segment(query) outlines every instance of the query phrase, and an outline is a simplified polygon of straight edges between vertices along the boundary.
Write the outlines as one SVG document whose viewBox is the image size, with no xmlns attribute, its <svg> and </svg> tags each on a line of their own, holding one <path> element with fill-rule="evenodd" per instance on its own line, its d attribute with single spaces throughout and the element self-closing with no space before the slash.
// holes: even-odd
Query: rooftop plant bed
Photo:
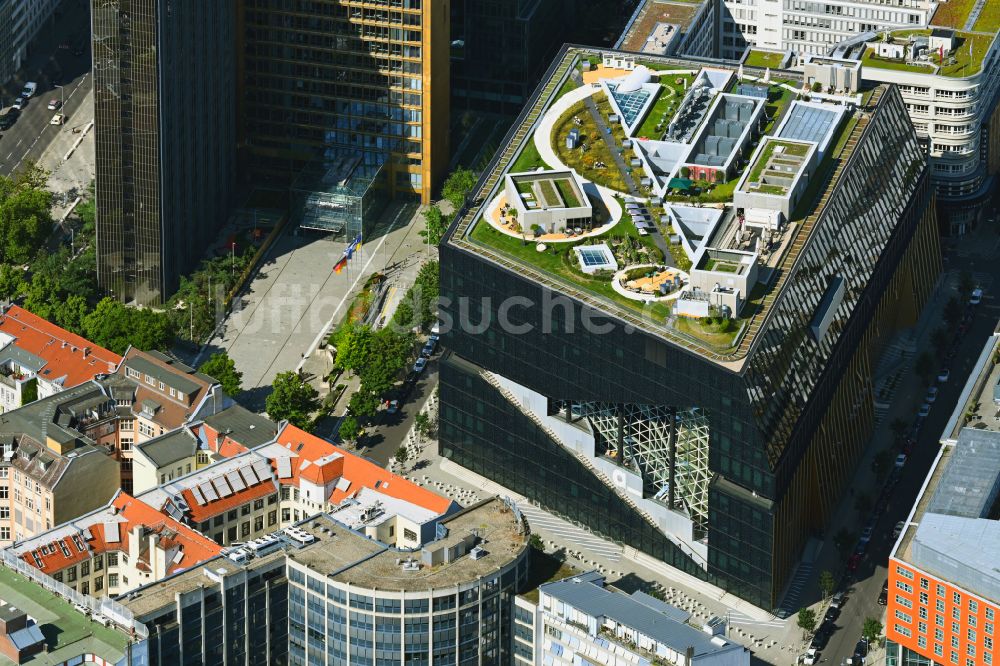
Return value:
<svg viewBox="0 0 1000 666">
<path fill-rule="evenodd" d="M 750 173 L 748 177 L 748 182 L 758 182 L 760 177 L 770 162 L 772 156 L 776 148 L 780 146 L 784 149 L 784 154 L 800 157 L 804 157 L 808 152 L 810 146 L 803 144 L 771 139 L 765 145 L 761 153 L 753 165 Z"/>
<path fill-rule="evenodd" d="M 541 157 L 533 141 L 529 138 L 520 154 L 510 168 L 510 173 L 528 172 L 537 170 L 539 168 L 552 169 Z"/>
<path fill-rule="evenodd" d="M 693 75 L 667 71 L 660 74 L 661 91 L 642 123 L 633 136 L 657 140 L 661 139 L 670 120 L 678 109 L 686 91 L 694 79 Z M 660 124 L 664 125 L 660 131 L 655 128 Z M 666 122 L 661 122 L 665 115 L 667 116 Z M 678 80 L 682 81 L 679 85 Z"/>
<path fill-rule="evenodd" d="M 544 201 L 545 205 L 550 208 L 558 207 L 562 207 L 562 202 L 551 179 L 544 179 L 538 181 L 539 192 Z"/>
<path fill-rule="evenodd" d="M 940 3 L 934 13 L 931 24 L 937 26 L 944 26 L 958 29 L 962 28 L 967 20 L 972 9 L 976 3 L 976 0 L 949 0 L 948 2 Z"/>
<path fill-rule="evenodd" d="M 751 50 L 744 62 L 747 67 L 769 68 L 779 68 L 783 59 L 783 54 L 756 50 Z"/>
<path fill-rule="evenodd" d="M 733 273 L 737 273 L 739 267 L 736 263 L 719 260 L 713 258 L 709 258 L 704 265 L 704 270 L 709 271 Z"/>
<path fill-rule="evenodd" d="M 764 131 L 765 134 L 769 133 L 783 115 L 786 109 L 797 96 L 797 91 L 785 88 L 782 84 L 792 85 L 793 88 L 799 88 L 800 84 L 783 80 L 775 81 L 770 87 L 768 100 L 765 107 L 765 113 L 767 117 L 771 119 L 765 124 Z"/>
<path fill-rule="evenodd" d="M 718 350 L 724 350 L 732 347 L 740 328 L 739 324 L 735 320 L 712 317 L 697 319 L 682 317 L 677 317 L 674 325 L 677 330 L 701 341 Z"/>
<path fill-rule="evenodd" d="M 566 207 L 569 208 L 579 207 L 581 204 L 575 193 L 573 186 L 569 179 L 562 178 L 554 181 L 556 187 Z"/>
<path fill-rule="evenodd" d="M 979 17 L 973 27 L 973 31 L 994 34 L 1000 29 L 1000 5 L 995 2 L 987 2 L 982 8 Z"/>
<path fill-rule="evenodd" d="M 628 191 L 623 176 L 619 170 L 607 145 L 600 133 L 591 113 L 582 101 L 569 108 L 565 115 L 554 124 L 552 135 L 553 147 L 560 160 L 587 180 L 600 184 L 620 192 Z M 587 146 L 586 151 L 582 146 L 572 149 L 566 148 L 566 137 L 573 128 L 579 129 L 581 144 Z M 594 165 L 598 162 L 603 162 L 607 167 L 599 168 Z M 579 118 L 581 122 L 575 123 L 573 118 Z"/>
</svg>

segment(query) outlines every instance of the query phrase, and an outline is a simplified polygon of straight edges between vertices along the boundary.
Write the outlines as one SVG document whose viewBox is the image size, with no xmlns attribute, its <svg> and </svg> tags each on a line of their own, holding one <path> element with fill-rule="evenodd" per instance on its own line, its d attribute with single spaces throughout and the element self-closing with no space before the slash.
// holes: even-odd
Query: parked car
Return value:
<svg viewBox="0 0 1000 666">
<path fill-rule="evenodd" d="M 423 347 L 421 351 L 421 356 L 426 357 L 430 357 L 434 352 L 436 348 L 436 344 L 433 340 L 428 340 Z"/>
<path fill-rule="evenodd" d="M 440 341 L 440 335 L 436 334 L 433 334 L 429 336 L 428 340 L 434 342 L 436 346 L 436 344 Z"/>
<path fill-rule="evenodd" d="M 13 103 L 11 107 L 19 111 L 23 110 L 27 104 L 27 98 L 18 96 Z"/>
<path fill-rule="evenodd" d="M 888 581 L 886 580 L 883 585 L 879 596 L 877 601 L 879 605 L 887 605 L 888 589 Z"/>
<path fill-rule="evenodd" d="M 835 610 L 839 613 L 844 604 L 846 600 L 846 593 L 842 591 L 836 592 L 831 599 L 830 608 Z"/>
<path fill-rule="evenodd" d="M 928 389 L 925 398 L 925 402 L 929 404 L 933 404 L 936 400 L 938 393 L 938 387 L 933 386 Z"/>
<path fill-rule="evenodd" d="M 927 417 L 931 408 L 930 404 L 924 403 L 918 411 L 918 417 L 923 418 Z"/>
<path fill-rule="evenodd" d="M 897 468 L 902 468 L 905 466 L 907 459 L 907 455 L 902 453 L 896 457 L 894 465 Z"/>
<path fill-rule="evenodd" d="M 900 521 L 896 523 L 896 524 L 893 530 L 892 537 L 893 539 L 897 539 L 903 530 L 905 526 L 905 521 Z"/>
<path fill-rule="evenodd" d="M 432 327 L 430 331 L 432 335 L 436 336 L 440 335 L 441 331 L 441 324 L 440 322 L 436 322 Z"/>
<path fill-rule="evenodd" d="M 427 363 L 427 359 L 423 357 L 419 357 L 416 361 L 413 367 L 413 372 L 417 374 L 421 373 L 425 368 Z"/>
<path fill-rule="evenodd" d="M 399 410 L 399 400 L 394 399 L 389 402 L 387 408 L 387 413 L 391 415 L 397 413 Z"/>
<path fill-rule="evenodd" d="M 65 115 L 60 113 L 55 113 L 51 119 L 49 125 L 63 125 L 65 122 Z"/>
<path fill-rule="evenodd" d="M 819 652 L 813 648 L 809 648 L 806 653 L 802 655 L 800 659 L 801 663 L 807 666 L 810 666 L 818 663 L 819 659 Z"/>
<path fill-rule="evenodd" d="M 56 99 L 51 99 L 48 103 L 47 108 L 54 111 L 59 109 L 61 106 L 60 100 Z"/>
<path fill-rule="evenodd" d="M 867 526 L 862 532 L 859 541 L 865 544 L 869 543 L 873 535 L 874 529 L 872 526 Z"/>
<path fill-rule="evenodd" d="M 950 376 L 950 370 L 947 368 L 943 368 L 939 373 L 936 380 L 940 383 L 945 383 L 949 380 Z"/>
<path fill-rule="evenodd" d="M 26 99 L 32 97 L 36 93 L 37 89 L 37 82 L 26 82 L 22 91 L 20 95 Z"/>
<path fill-rule="evenodd" d="M 864 639 L 860 639 L 857 643 L 854 650 L 853 658 L 858 660 L 860 660 L 854 663 L 864 664 L 864 659 L 867 655 L 868 651 L 867 643 Z"/>
<path fill-rule="evenodd" d="M 858 553 L 854 553 L 851 557 L 848 562 L 848 571 L 852 572 L 856 571 L 860 564 L 862 560 L 863 555 Z"/>
<path fill-rule="evenodd" d="M 971 305 L 978 305 L 981 303 L 983 295 L 983 290 L 980 288 L 975 288 L 972 292 L 970 296 L 969 303 Z"/>
</svg>

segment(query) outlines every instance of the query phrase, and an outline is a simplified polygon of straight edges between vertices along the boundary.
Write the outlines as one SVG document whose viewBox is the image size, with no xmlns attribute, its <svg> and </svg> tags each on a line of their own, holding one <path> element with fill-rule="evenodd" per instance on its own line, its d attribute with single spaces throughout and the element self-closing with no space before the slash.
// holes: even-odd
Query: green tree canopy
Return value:
<svg viewBox="0 0 1000 666">
<path fill-rule="evenodd" d="M 52 194 L 44 189 L 47 178 L 47 173 L 32 163 L 12 178 L 8 177 L 0 177 L 0 260 L 7 263 L 24 264 L 31 260 L 42 246 L 51 232 L 53 221 L 51 214 Z"/>
<path fill-rule="evenodd" d="M 224 350 L 211 355 L 209 359 L 200 366 L 199 371 L 216 379 L 228 396 L 234 397 L 242 391 L 242 373 L 237 370 L 234 362 Z"/>
<path fill-rule="evenodd" d="M 288 420 L 291 424 L 304 429 L 310 425 L 311 415 L 318 407 L 318 393 L 312 386 L 307 383 L 293 370 L 277 374 L 273 382 L 272 391 L 266 398 L 265 407 L 268 417 L 275 421 Z"/>
<path fill-rule="evenodd" d="M 864 621 L 862 635 L 869 643 L 877 643 L 880 639 L 882 633 L 883 627 L 882 623 L 877 619 L 872 617 L 867 617 Z"/>
<path fill-rule="evenodd" d="M 830 597 L 835 587 L 835 580 L 833 574 L 828 570 L 824 570 L 820 573 L 819 580 L 819 586 L 824 599 Z"/>
<path fill-rule="evenodd" d="M 425 238 L 427 243 L 438 246 L 451 221 L 450 216 L 444 214 L 437 205 L 431 205 L 423 214 L 425 222 L 425 229 L 419 233 Z"/>
<path fill-rule="evenodd" d="M 345 442 L 351 442 L 357 439 L 360 431 L 360 426 L 358 420 L 353 416 L 349 415 L 342 420 L 338 432 L 340 439 Z"/>
<path fill-rule="evenodd" d="M 130 345 L 142 350 L 163 349 L 169 347 L 174 337 L 170 322 L 165 314 L 148 309 L 129 308 L 117 300 L 107 297 L 99 302 L 94 310 L 82 318 L 82 327 L 84 335 L 90 340 L 119 354 L 123 354 Z"/>
<path fill-rule="evenodd" d="M 5 300 L 12 300 L 24 292 L 27 287 L 24 277 L 24 271 L 17 267 L 10 264 L 2 264 L 0 267 L 0 299 Z"/>
<path fill-rule="evenodd" d="M 808 633 L 814 632 L 816 627 L 816 616 L 815 611 L 809 608 L 803 608 L 798 611 L 797 622 L 798 626 L 804 631 Z"/>
<path fill-rule="evenodd" d="M 477 180 L 475 173 L 469 169 L 464 167 L 459 167 L 448 176 L 442 188 L 442 197 L 452 203 L 456 211 L 461 208 L 464 204 L 466 197 L 475 185 Z"/>
</svg>

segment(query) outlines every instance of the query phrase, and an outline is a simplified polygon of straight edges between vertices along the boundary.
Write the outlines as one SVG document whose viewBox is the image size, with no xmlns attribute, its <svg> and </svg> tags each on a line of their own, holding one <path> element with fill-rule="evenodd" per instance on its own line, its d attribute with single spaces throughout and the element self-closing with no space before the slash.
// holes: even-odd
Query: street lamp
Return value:
<svg viewBox="0 0 1000 666">
<path fill-rule="evenodd" d="M 60 113 L 64 113 L 63 109 L 64 105 L 65 98 L 64 91 L 64 86 L 60 85 L 54 85 L 54 87 L 60 89 L 60 95 L 61 93 L 60 102 Z"/>
</svg>

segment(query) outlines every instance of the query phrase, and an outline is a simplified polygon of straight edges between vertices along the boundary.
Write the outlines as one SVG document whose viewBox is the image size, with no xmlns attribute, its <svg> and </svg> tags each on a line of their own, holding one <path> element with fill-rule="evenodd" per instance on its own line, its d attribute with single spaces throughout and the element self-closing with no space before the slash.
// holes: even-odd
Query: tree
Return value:
<svg viewBox="0 0 1000 666">
<path fill-rule="evenodd" d="M 2 264 L 0 267 L 0 300 L 13 300 L 27 289 L 27 284 L 24 279 L 24 272 L 18 267 L 8 264 Z"/>
<path fill-rule="evenodd" d="M 348 415 L 343 419 L 339 428 L 338 433 L 341 440 L 345 442 L 352 442 L 356 440 L 360 432 L 360 425 L 357 419 L 353 416 Z"/>
<path fill-rule="evenodd" d="M 539 551 L 544 552 L 544 543 L 540 536 L 536 533 L 532 533 L 529 538 L 529 546 L 534 549 Z"/>
<path fill-rule="evenodd" d="M 409 454 L 407 448 L 404 446 L 400 446 L 396 451 L 394 455 L 395 460 L 401 467 L 405 464 L 409 458 Z"/>
<path fill-rule="evenodd" d="M 200 366 L 199 371 L 215 379 L 219 382 L 226 394 L 230 396 L 237 396 L 242 390 L 242 373 L 237 370 L 234 362 L 224 350 L 211 355 L 209 359 Z"/>
<path fill-rule="evenodd" d="M 952 297 L 948 301 L 945 306 L 943 314 L 944 320 L 951 326 L 955 326 L 961 318 L 963 314 L 963 309 L 960 302 L 956 297 Z"/>
<path fill-rule="evenodd" d="M 420 412 L 414 416 L 414 426 L 418 434 L 422 437 L 427 437 L 431 432 L 433 423 L 429 415 L 425 412 Z"/>
<path fill-rule="evenodd" d="M 797 622 L 798 626 L 807 634 L 811 634 L 815 631 L 816 625 L 816 616 L 815 611 L 810 608 L 803 608 L 798 611 Z"/>
<path fill-rule="evenodd" d="M 884 627 L 878 619 L 871 617 L 866 617 L 863 625 L 862 636 L 869 644 L 878 644 Z"/>
<path fill-rule="evenodd" d="M 94 310 L 82 318 L 81 326 L 86 337 L 97 344 L 122 355 L 130 345 L 143 350 L 168 348 L 174 337 L 170 322 L 166 314 L 148 309 L 140 309 L 128 308 L 118 300 L 107 297 L 99 302 Z"/>
<path fill-rule="evenodd" d="M 52 194 L 44 189 L 48 173 L 33 164 L 29 164 L 12 178 L 0 176 L 0 260 L 8 263 L 23 264 L 33 258 L 50 234 L 53 222 L 50 211 L 52 200 Z"/>
<path fill-rule="evenodd" d="M 450 223 L 450 216 L 445 215 L 437 205 L 431 205 L 423 214 L 425 222 L 425 229 L 419 233 L 425 238 L 426 242 L 435 246 L 439 244 Z"/>
<path fill-rule="evenodd" d="M 822 91 L 822 84 L 817 81 L 812 84 L 811 90 L 815 93 L 818 93 Z"/>
<path fill-rule="evenodd" d="M 288 420 L 291 424 L 304 429 L 309 425 L 311 414 L 318 408 L 317 391 L 310 385 L 302 380 L 298 373 L 291 370 L 277 374 L 273 382 L 273 390 L 266 398 L 265 407 L 268 417 L 275 421 Z"/>
<path fill-rule="evenodd" d="M 934 359 L 928 352 L 924 351 L 918 356 L 915 367 L 917 374 L 925 381 L 929 381 L 934 372 Z"/>
<path fill-rule="evenodd" d="M 476 183 L 476 174 L 469 169 L 464 167 L 458 167 L 455 171 L 450 174 L 445 181 L 442 188 L 442 197 L 452 203 L 456 211 L 460 209 L 464 204 L 467 196 L 472 190 Z"/>
<path fill-rule="evenodd" d="M 352 414 L 362 417 L 373 417 L 377 410 L 379 403 L 379 398 L 367 391 L 359 390 L 352 395 L 349 401 L 348 408 Z"/>
<path fill-rule="evenodd" d="M 828 570 L 824 570 L 820 573 L 819 580 L 819 587 L 824 599 L 829 598 L 835 588 L 835 580 L 833 574 Z"/>
<path fill-rule="evenodd" d="M 932 346 L 934 347 L 937 354 L 942 355 L 950 342 L 950 337 L 948 331 L 943 327 L 939 327 L 932 332 L 931 339 Z"/>
</svg>

